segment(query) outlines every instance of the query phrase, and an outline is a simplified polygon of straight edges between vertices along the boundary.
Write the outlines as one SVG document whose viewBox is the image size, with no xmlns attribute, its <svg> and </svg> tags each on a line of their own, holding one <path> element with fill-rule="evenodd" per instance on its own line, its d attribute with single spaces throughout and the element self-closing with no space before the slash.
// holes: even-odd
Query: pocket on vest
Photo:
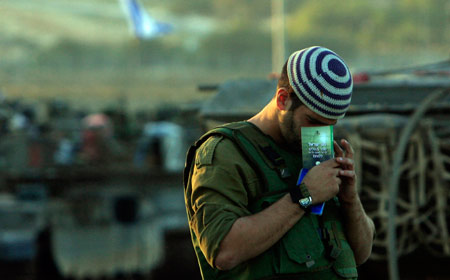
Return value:
<svg viewBox="0 0 450 280">
<path fill-rule="evenodd" d="M 355 261 L 353 252 L 350 246 L 346 240 L 345 238 L 340 238 L 341 245 L 342 247 L 342 251 L 340 255 L 335 261 L 333 265 L 333 268 L 336 273 L 340 276 L 344 278 L 354 278 L 358 276 L 358 274 Z"/>
<path fill-rule="evenodd" d="M 291 272 L 306 271 L 315 268 L 318 264 L 319 259 L 323 253 L 324 249 L 322 242 L 318 233 L 318 225 L 306 214 L 295 226 L 288 231 L 281 241 L 281 250 L 285 250 L 287 257 L 287 259 L 280 258 L 280 265 L 281 271 L 293 271 Z"/>
<path fill-rule="evenodd" d="M 329 230 L 333 232 L 332 237 L 334 241 L 335 246 L 339 247 L 341 251 L 340 255 L 334 260 L 333 266 L 333 270 L 340 276 L 344 278 L 356 278 L 358 275 L 354 254 L 351 247 L 346 238 L 343 227 L 341 223 L 342 218 L 339 214 L 340 212 L 338 204 L 336 198 L 333 203 L 330 202 L 326 205 L 328 212 L 326 212 L 324 218 L 328 221 L 325 221 L 325 225 Z"/>
</svg>

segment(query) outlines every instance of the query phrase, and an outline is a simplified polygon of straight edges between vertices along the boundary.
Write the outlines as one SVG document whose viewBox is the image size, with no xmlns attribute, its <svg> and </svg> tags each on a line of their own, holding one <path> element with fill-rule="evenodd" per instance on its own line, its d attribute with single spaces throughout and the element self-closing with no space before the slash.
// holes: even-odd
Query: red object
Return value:
<svg viewBox="0 0 450 280">
<path fill-rule="evenodd" d="M 369 81 L 370 79 L 370 77 L 368 73 L 364 72 L 360 72 L 353 75 L 353 82 L 357 84 L 360 83 L 365 83 Z"/>
</svg>

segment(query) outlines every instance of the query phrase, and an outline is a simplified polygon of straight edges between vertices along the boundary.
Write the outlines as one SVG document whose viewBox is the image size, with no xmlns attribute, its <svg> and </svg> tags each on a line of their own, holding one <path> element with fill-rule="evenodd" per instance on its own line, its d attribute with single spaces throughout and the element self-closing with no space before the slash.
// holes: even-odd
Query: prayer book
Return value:
<svg viewBox="0 0 450 280">
<path fill-rule="evenodd" d="M 324 161 L 334 158 L 333 131 L 333 125 L 328 126 L 301 127 L 302 153 L 303 167 L 299 175 L 297 185 L 300 185 L 304 177 L 310 169 Z M 311 206 L 311 213 L 318 215 L 322 215 L 324 206 L 324 202 L 319 204 L 315 204 Z"/>
</svg>

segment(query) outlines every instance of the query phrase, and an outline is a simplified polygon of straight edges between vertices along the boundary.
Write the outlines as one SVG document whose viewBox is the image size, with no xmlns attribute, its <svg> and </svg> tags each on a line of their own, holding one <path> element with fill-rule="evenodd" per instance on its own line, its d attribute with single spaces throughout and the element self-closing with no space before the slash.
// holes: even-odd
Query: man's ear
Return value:
<svg viewBox="0 0 450 280">
<path fill-rule="evenodd" d="M 285 110 L 286 110 L 289 108 L 290 100 L 290 96 L 288 92 L 285 87 L 281 87 L 277 89 L 276 96 L 276 100 L 277 108 L 282 111 Z"/>
</svg>

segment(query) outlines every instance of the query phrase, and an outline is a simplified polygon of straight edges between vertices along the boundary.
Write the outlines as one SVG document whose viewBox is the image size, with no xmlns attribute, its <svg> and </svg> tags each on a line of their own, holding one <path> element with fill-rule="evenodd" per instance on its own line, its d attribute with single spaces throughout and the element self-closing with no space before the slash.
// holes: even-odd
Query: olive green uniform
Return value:
<svg viewBox="0 0 450 280">
<path fill-rule="evenodd" d="M 255 126 L 247 122 L 239 122 L 230 124 L 204 135 L 188 153 L 185 174 L 185 200 L 193 244 L 198 258 L 203 279 L 327 279 L 356 278 L 357 274 L 353 253 L 345 238 L 342 227 L 337 198 L 326 203 L 323 217 L 307 214 L 273 246 L 261 255 L 241 264 L 229 271 L 220 271 L 214 266 L 220 243 L 238 218 L 256 213 L 269 206 L 288 192 L 290 187 L 295 186 L 301 167 L 301 155 L 294 155 L 280 147 L 268 136 L 264 134 Z"/>
</svg>

